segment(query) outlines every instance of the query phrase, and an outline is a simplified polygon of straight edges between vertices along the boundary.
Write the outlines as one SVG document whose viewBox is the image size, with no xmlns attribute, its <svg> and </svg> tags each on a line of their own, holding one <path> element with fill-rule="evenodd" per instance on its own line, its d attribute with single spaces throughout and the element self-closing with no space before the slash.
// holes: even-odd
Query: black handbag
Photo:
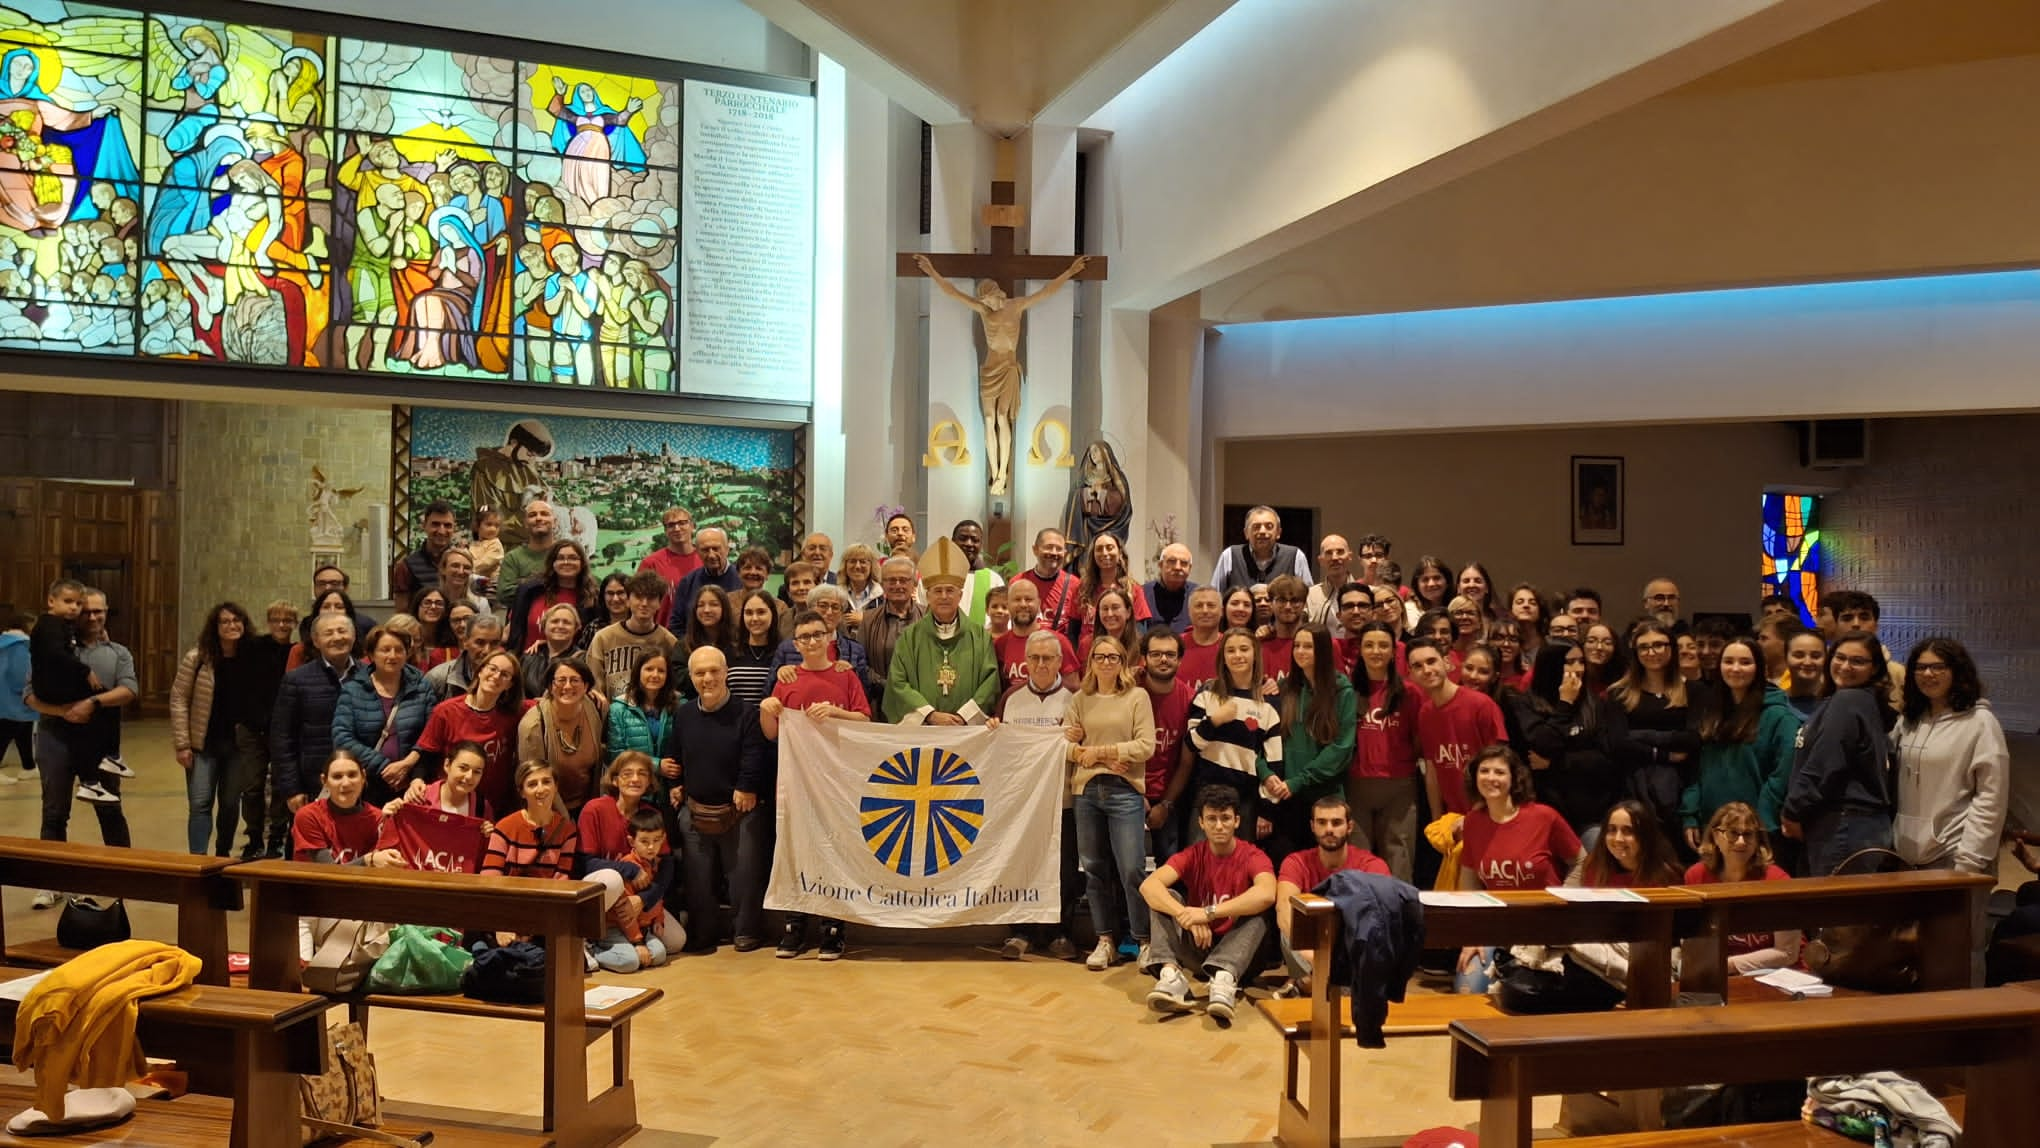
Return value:
<svg viewBox="0 0 2040 1148">
<path fill-rule="evenodd" d="M 57 922 L 56 937 L 60 947 L 74 951 L 87 951 L 106 944 L 129 940 L 132 935 L 130 922 L 121 899 L 104 900 L 85 896 L 64 895 L 64 905 Z"/>
<path fill-rule="evenodd" d="M 1610 1011 L 1623 1001 L 1624 993 L 1566 955 L 1561 958 L 1563 972 L 1555 972 L 1522 963 L 1504 954 L 1497 959 L 1498 984 L 1497 1005 L 1505 1013 L 1513 1015 L 1534 1015 Z"/>
</svg>

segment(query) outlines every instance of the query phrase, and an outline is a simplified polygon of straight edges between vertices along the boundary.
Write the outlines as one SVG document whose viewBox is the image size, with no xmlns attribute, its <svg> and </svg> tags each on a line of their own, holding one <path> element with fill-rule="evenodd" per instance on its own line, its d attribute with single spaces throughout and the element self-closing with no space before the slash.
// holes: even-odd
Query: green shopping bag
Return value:
<svg viewBox="0 0 2040 1148">
<path fill-rule="evenodd" d="M 456 993 L 460 991 L 460 979 L 473 957 L 459 947 L 459 934 L 447 928 L 402 925 L 391 928 L 388 935 L 388 947 L 369 972 L 366 988 L 372 993 L 423 995 Z"/>
</svg>

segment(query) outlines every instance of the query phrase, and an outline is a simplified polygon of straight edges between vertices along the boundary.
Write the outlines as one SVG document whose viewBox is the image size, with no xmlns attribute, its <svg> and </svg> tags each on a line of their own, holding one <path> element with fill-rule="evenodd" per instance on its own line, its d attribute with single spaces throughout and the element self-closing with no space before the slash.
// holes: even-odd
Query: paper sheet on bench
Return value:
<svg viewBox="0 0 2040 1148">
<path fill-rule="evenodd" d="M 1485 892 L 1466 892 L 1431 890 L 1420 891 L 1420 902 L 1426 906 L 1475 908 L 1482 907 L 1501 907 L 1505 902 Z"/>
<path fill-rule="evenodd" d="M 1832 987 L 1815 975 L 1791 968 L 1779 968 L 1754 975 L 1751 979 L 1783 991 L 1809 997 L 1832 995 Z"/>
<path fill-rule="evenodd" d="M 1643 903 L 1648 899 L 1633 890 L 1621 888 L 1599 888 L 1555 886 L 1546 888 L 1545 892 L 1570 902 L 1610 902 Z"/>
<path fill-rule="evenodd" d="M 0 999 L 23 1002 L 31 989 L 49 975 L 50 969 L 0 983 Z"/>
<path fill-rule="evenodd" d="M 584 995 L 584 1008 L 591 1010 L 607 1009 L 640 995 L 646 991 L 642 988 L 606 985 L 598 985 L 587 989 Z"/>
</svg>

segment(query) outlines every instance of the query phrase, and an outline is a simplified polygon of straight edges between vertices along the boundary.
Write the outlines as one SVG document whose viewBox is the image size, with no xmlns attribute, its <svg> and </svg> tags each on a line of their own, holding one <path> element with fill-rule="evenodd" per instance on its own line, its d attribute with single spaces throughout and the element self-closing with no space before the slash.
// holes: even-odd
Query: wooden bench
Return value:
<svg viewBox="0 0 2040 1148">
<path fill-rule="evenodd" d="M 663 996 L 659 989 L 648 989 L 612 1008 L 594 1012 L 585 1008 L 584 940 L 599 939 L 606 926 L 597 885 L 580 882 L 349 867 L 282 861 L 264 861 L 236 866 L 231 873 L 250 887 L 250 983 L 278 990 L 300 990 L 297 919 L 307 917 L 424 923 L 466 929 L 511 932 L 541 940 L 547 951 L 545 1000 L 542 1005 L 495 1004 L 457 996 L 339 996 L 358 1019 L 371 1007 L 390 1007 L 448 1014 L 540 1022 L 543 1028 L 544 1112 L 542 1127 L 563 1148 L 601 1148 L 618 1142 L 638 1130 L 634 1086 L 629 1070 L 631 1018 Z M 588 1047 L 606 1033 L 612 1041 L 611 1085 L 592 1100 L 586 1090 Z"/>
<path fill-rule="evenodd" d="M 1630 947 L 1629 1007 L 1639 1009 L 1668 1007 L 1672 1002 L 1671 952 L 1676 913 L 1693 905 L 1683 889 L 1639 890 L 1644 902 L 1570 902 L 1542 891 L 1496 892 L 1500 906 L 1425 906 L 1425 946 L 1434 948 L 1526 944 L 1560 945 L 1591 942 L 1627 942 Z M 1339 1078 L 1343 1043 L 1354 1036 L 1350 999 L 1331 991 L 1329 976 L 1340 920 L 1335 904 L 1327 899 L 1305 894 L 1292 898 L 1291 945 L 1300 953 L 1309 952 L 1315 970 L 1308 998 L 1258 1001 L 1258 1009 L 1285 1038 L 1284 1088 L 1278 1116 L 1278 1139 L 1294 1148 L 1335 1148 L 1339 1141 L 1340 1113 Z M 1393 1035 L 1442 1032 L 1455 1019 L 1498 1015 L 1488 995 L 1425 995 L 1391 1006 L 1383 1032 Z M 1304 1079 L 1307 1074 L 1309 1103 L 1305 1102 Z"/>
<path fill-rule="evenodd" d="M 230 1100 L 193 1093 L 173 1100 L 138 1100 L 134 1119 L 109 1128 L 61 1136 L 14 1137 L 0 1130 L 0 1148 L 216 1148 L 227 1139 L 234 1120 L 234 1107 Z M 513 1132 L 461 1128 L 430 1130 L 432 1148 L 547 1148 L 551 1140 Z M 0 1110 L 14 1113 L 35 1105 L 34 1089 L 29 1084 L 0 1082 Z M 309 1148 L 387 1148 L 387 1142 L 366 1136 L 337 1135 L 316 1140 Z M 415 1141 L 428 1130 L 398 1122 L 381 1124 L 379 1131 Z M 295 1148 L 297 1138 L 281 1141 L 285 1148 Z"/>
<path fill-rule="evenodd" d="M 234 863 L 227 858 L 0 836 L 0 886 L 170 904 L 177 908 L 177 945 L 201 960 L 200 983 L 222 986 L 229 984 L 227 913 L 242 908 L 241 887 L 227 873 Z M 0 947 L 11 964 L 53 967 L 78 955 L 49 939 L 9 945 L 0 927 Z M 58 913 L 49 914 L 53 926 Z"/>
<path fill-rule="evenodd" d="M 1897 925 L 1918 922 L 1921 954 L 1920 987 L 1927 990 L 1969 987 L 1977 905 L 1995 882 L 1988 876 L 1937 870 L 1894 873 L 1688 886 L 1681 889 L 1694 903 L 1677 920 L 1682 962 L 1681 987 L 1688 992 L 1726 994 L 1728 984 L 1726 939 L 1732 935 L 1848 925 Z"/>
<path fill-rule="evenodd" d="M 1481 1102 L 1480 1138 L 1484 1148 L 1520 1148 L 1531 1143 L 1531 1101 L 1537 1095 L 1652 1088 L 1703 1083 L 1733 1084 L 1868 1071 L 1960 1068 L 1967 1070 L 1965 1144 L 1977 1148 L 2010 1148 L 2031 1143 L 2040 1111 L 2040 993 L 2010 987 L 1714 1007 L 1549 1016 L 1510 1016 L 1454 1021 L 1450 1096 Z M 1657 1132 L 1571 1140 L 1582 1148 L 1741 1142 L 1772 1145 L 1841 1145 L 1849 1142 L 1795 1122 L 1738 1130 L 1741 1141 L 1719 1139 L 1725 1130 Z"/>
<path fill-rule="evenodd" d="M 197 984 L 140 1002 L 136 1033 L 145 1051 L 154 1057 L 175 1059 L 189 1074 L 193 1091 L 232 1098 L 223 1120 L 186 1116 L 202 1106 L 184 1106 L 183 1099 L 138 1106 L 136 1119 L 121 1127 L 133 1130 L 130 1143 L 169 1146 L 177 1144 L 255 1148 L 298 1144 L 300 1115 L 298 1075 L 322 1072 L 327 1054 L 324 1002 L 297 994 Z M 11 1049 L 18 1003 L 0 998 L 0 1041 Z M 181 1140 L 170 1131 L 181 1122 L 204 1127 L 208 1134 L 196 1140 Z M 0 966 L 0 981 L 9 981 L 45 970 Z M 52 1141 L 39 1137 L 28 1142 L 40 1144 Z"/>
</svg>

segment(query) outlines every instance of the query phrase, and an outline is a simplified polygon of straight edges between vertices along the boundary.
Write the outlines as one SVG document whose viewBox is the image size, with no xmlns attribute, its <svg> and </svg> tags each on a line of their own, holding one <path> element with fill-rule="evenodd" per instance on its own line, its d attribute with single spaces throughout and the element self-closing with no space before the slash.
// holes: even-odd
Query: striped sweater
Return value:
<svg viewBox="0 0 2040 1148">
<path fill-rule="evenodd" d="M 490 834 L 479 872 L 484 875 L 565 879 L 571 878 L 577 863 L 578 832 L 574 822 L 563 814 L 556 814 L 542 832 L 531 823 L 525 810 L 519 809 L 499 820 Z"/>
<path fill-rule="evenodd" d="M 1203 689 L 1193 699 L 1188 718 L 1189 735 L 1194 751 L 1202 761 L 1255 778 L 1265 775 L 1270 767 L 1282 761 L 1283 747 L 1280 713 L 1274 706 L 1256 697 L 1241 695 L 1229 699 L 1210 689 Z M 1233 719 L 1221 725 L 1213 722 L 1209 714 L 1227 701 L 1231 702 L 1235 711 Z"/>
</svg>

